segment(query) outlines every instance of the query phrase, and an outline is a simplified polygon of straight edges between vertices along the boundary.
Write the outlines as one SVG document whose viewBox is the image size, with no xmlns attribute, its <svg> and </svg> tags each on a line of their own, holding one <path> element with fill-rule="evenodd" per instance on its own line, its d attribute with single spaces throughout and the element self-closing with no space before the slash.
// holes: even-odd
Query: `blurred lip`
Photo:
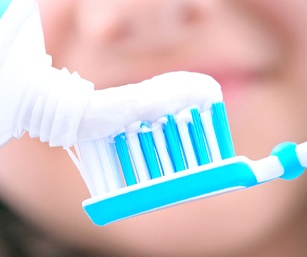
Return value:
<svg viewBox="0 0 307 257">
<path fill-rule="evenodd" d="M 250 82 L 256 80 L 260 78 L 260 73 L 246 70 L 238 70 L 238 69 L 234 71 L 216 72 L 208 72 L 207 74 L 213 77 L 213 78 L 219 82 L 223 90 L 232 90 L 236 88 L 239 88 L 243 86 L 247 86 L 248 82 Z"/>
<path fill-rule="evenodd" d="M 243 90 L 249 86 L 254 82 L 259 81 L 265 77 L 267 73 L 266 69 L 253 68 L 249 68 L 233 67 L 222 67 L 217 68 L 198 68 L 200 67 L 192 68 L 188 68 L 187 71 L 194 72 L 198 72 L 206 74 L 212 76 L 221 86 L 225 101 L 230 102 L 234 102 L 241 95 Z"/>
<path fill-rule="evenodd" d="M 222 66 L 212 67 L 189 67 L 185 70 L 192 72 L 197 72 L 206 74 L 211 76 L 220 83 L 222 87 L 237 81 L 246 81 L 251 80 L 258 79 L 265 73 L 261 71 L 264 70 L 256 67 L 250 67 L 252 68 L 237 66 L 224 66 L 220 65 Z"/>
</svg>

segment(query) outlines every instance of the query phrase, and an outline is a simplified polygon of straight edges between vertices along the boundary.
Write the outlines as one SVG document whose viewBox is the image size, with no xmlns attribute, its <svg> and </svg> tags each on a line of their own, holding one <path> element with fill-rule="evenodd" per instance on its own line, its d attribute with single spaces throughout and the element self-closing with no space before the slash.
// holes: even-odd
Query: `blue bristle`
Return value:
<svg viewBox="0 0 307 257">
<path fill-rule="evenodd" d="M 180 139 L 179 135 L 173 115 L 167 115 L 167 121 L 165 125 L 164 123 L 164 131 L 167 144 L 172 162 L 174 166 L 174 170 L 177 172 L 178 171 L 184 170 L 186 167 L 183 154 L 182 152 Z"/>
<path fill-rule="evenodd" d="M 124 133 L 121 133 L 115 137 L 115 145 L 118 156 L 122 169 L 122 170 L 127 186 L 132 185 L 137 183 L 134 173 L 133 165 L 132 165 L 128 147 L 127 144 L 126 137 Z"/>
<path fill-rule="evenodd" d="M 215 131 L 222 159 L 230 158 L 235 156 L 235 152 L 229 127 L 229 125 L 225 107 L 225 104 L 222 102 L 218 102 L 220 103 L 216 103 L 212 104 L 212 118 L 213 124 Z"/>
<path fill-rule="evenodd" d="M 192 123 L 189 124 L 189 128 L 194 148 L 194 149 L 199 166 L 200 165 L 206 164 L 210 162 L 209 154 L 207 149 L 205 136 L 204 133 L 200 116 L 198 109 L 194 108 L 191 111 L 192 119 Z"/>
<path fill-rule="evenodd" d="M 150 179 L 156 178 L 161 176 L 159 161 L 157 157 L 155 146 L 152 134 L 152 132 L 140 132 L 142 133 L 138 133 L 138 135 L 144 156 L 150 175 Z M 144 126 L 148 126 L 148 124 L 143 124 Z"/>
</svg>

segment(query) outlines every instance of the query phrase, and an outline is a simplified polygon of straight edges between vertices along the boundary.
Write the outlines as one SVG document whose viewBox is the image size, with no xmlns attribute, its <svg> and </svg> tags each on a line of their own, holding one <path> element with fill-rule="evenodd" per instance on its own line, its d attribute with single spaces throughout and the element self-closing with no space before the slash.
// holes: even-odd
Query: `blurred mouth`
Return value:
<svg viewBox="0 0 307 257">
<path fill-rule="evenodd" d="M 195 68 L 189 69 L 186 71 L 194 72 L 198 72 L 206 74 L 212 76 L 221 86 L 225 102 L 230 104 L 234 102 L 243 94 L 244 90 L 257 82 L 259 82 L 265 78 L 267 71 L 263 71 L 259 69 L 250 69 L 242 68 L 236 67 L 238 68 L 232 68 L 223 67 L 215 69 L 206 68 L 200 69 L 202 68 Z"/>
</svg>

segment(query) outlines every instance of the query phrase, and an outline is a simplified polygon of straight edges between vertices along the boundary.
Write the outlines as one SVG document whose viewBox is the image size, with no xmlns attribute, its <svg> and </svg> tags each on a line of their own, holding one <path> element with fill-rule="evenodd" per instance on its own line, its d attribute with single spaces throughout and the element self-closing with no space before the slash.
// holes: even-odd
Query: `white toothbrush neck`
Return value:
<svg viewBox="0 0 307 257">
<path fill-rule="evenodd" d="M 307 167 L 307 142 L 303 142 L 305 143 L 302 143 L 298 145 L 297 144 L 296 150 L 297 156 L 301 165 L 304 167 Z"/>
</svg>

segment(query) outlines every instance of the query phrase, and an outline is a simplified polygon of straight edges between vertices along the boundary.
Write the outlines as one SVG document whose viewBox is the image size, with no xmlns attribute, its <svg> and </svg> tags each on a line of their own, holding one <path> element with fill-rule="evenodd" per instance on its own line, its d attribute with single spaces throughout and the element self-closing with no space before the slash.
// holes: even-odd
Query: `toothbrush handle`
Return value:
<svg viewBox="0 0 307 257">
<path fill-rule="evenodd" d="M 298 145 L 294 143 L 289 142 L 285 142 L 278 145 L 273 149 L 271 155 L 273 155 L 277 156 L 284 169 L 283 175 L 279 177 L 284 179 L 288 180 L 291 180 L 296 178 L 303 174 L 307 166 L 307 142 Z"/>
<path fill-rule="evenodd" d="M 176 204 L 195 199 L 212 196 L 253 186 L 259 184 L 255 176 L 247 158 L 241 156 L 228 159 L 217 164 L 212 163 L 188 170 L 183 171 L 167 176 L 154 179 L 147 182 L 130 186 L 125 188 L 119 189 L 115 192 L 111 192 L 106 194 L 88 199 L 83 202 L 83 207 L 85 211 L 91 219 L 97 225 L 104 225 L 119 220 Z"/>
</svg>

